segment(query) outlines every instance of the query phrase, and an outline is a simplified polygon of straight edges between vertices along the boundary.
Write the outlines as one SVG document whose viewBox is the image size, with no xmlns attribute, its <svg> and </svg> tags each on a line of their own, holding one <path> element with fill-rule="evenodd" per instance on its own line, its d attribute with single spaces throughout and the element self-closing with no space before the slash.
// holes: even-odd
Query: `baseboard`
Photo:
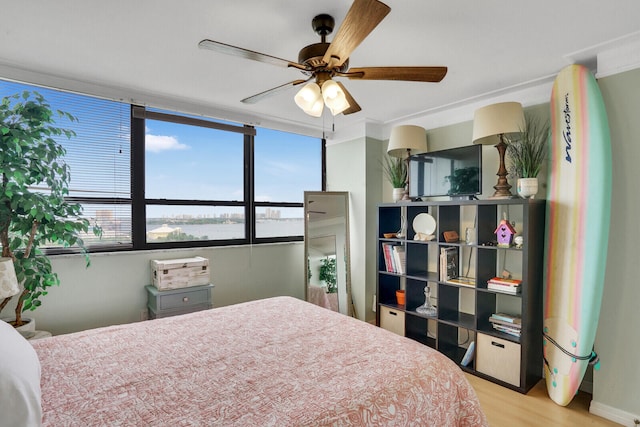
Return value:
<svg viewBox="0 0 640 427">
<path fill-rule="evenodd" d="M 640 420 L 640 414 L 633 414 L 592 400 L 590 404 L 589 411 L 590 413 L 620 424 L 627 427 L 636 427 L 637 425 L 633 420 Z"/>
</svg>

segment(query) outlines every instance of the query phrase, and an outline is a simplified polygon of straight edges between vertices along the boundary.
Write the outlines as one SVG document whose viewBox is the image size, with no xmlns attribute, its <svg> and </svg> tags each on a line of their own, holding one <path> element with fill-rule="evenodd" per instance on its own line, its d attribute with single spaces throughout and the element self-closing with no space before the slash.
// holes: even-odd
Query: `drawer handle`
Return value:
<svg viewBox="0 0 640 427">
<path fill-rule="evenodd" d="M 392 311 L 389 311 L 389 314 L 395 316 L 397 316 L 397 313 Z"/>
<path fill-rule="evenodd" d="M 187 297 L 183 297 L 182 301 L 186 303 L 187 302 L 189 301 L 189 298 Z"/>
<path fill-rule="evenodd" d="M 497 347 L 505 349 L 505 345 L 494 341 L 491 342 L 492 345 Z"/>
</svg>

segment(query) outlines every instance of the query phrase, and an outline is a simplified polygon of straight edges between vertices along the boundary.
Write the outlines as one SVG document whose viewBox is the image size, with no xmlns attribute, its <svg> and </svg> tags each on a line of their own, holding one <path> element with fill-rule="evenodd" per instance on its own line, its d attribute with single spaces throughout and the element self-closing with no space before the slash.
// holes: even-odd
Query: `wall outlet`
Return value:
<svg viewBox="0 0 640 427">
<path fill-rule="evenodd" d="M 140 311 L 140 321 L 144 321 L 149 319 L 148 314 L 148 309 L 144 309 Z"/>
</svg>

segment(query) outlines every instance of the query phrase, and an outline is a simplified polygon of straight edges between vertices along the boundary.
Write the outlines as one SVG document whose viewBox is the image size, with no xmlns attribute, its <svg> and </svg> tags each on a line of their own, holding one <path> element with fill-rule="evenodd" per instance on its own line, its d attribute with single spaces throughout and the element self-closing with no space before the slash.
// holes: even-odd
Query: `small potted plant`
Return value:
<svg viewBox="0 0 640 427">
<path fill-rule="evenodd" d="M 81 204 L 68 202 L 65 198 L 69 193 L 70 174 L 68 165 L 64 162 L 65 148 L 57 142 L 56 138 L 72 138 L 75 132 L 56 125 L 56 118 L 72 121 L 77 120 L 70 114 L 54 110 L 38 92 L 26 92 L 2 98 L 0 105 L 0 212 L 0 245 L 2 249 L 2 257 L 12 258 L 17 280 L 21 288 L 19 294 L 0 300 L 0 311 L 15 297 L 15 318 L 10 321 L 16 328 L 24 324 L 23 311 L 34 310 L 41 305 L 41 298 L 47 294 L 49 287 L 60 283 L 58 276 L 52 269 L 51 261 L 40 247 L 54 245 L 65 247 L 76 246 L 85 254 L 85 261 L 89 266 L 89 260 L 80 235 L 89 232 L 91 222 L 81 217 L 82 208 Z M 100 227 L 93 227 L 93 233 L 99 236 L 101 232 Z"/>
<path fill-rule="evenodd" d="M 393 187 L 393 200 L 398 201 L 402 199 L 405 193 L 405 185 L 407 181 L 407 166 L 404 159 L 397 157 L 392 157 L 387 155 L 384 160 L 383 169 L 385 175 Z"/>
<path fill-rule="evenodd" d="M 550 127 L 548 120 L 542 120 L 525 113 L 525 129 L 522 130 L 519 137 L 508 145 L 507 150 L 507 154 L 511 161 L 511 165 L 510 172 L 518 178 L 517 183 L 517 190 L 519 195 L 524 198 L 535 197 L 538 191 L 538 181 L 537 177 L 546 159 L 547 151 L 547 142 L 549 137 Z"/>
</svg>

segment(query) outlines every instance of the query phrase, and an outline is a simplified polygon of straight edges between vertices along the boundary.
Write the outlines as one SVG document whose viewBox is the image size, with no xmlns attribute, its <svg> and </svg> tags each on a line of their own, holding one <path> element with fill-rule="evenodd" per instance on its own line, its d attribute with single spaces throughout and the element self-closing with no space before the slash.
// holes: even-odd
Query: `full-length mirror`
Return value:
<svg viewBox="0 0 640 427">
<path fill-rule="evenodd" d="M 304 202 L 305 212 L 305 259 L 306 281 L 306 300 L 315 304 L 348 315 L 354 315 L 351 294 L 348 209 L 348 192 L 305 192 Z"/>
</svg>

